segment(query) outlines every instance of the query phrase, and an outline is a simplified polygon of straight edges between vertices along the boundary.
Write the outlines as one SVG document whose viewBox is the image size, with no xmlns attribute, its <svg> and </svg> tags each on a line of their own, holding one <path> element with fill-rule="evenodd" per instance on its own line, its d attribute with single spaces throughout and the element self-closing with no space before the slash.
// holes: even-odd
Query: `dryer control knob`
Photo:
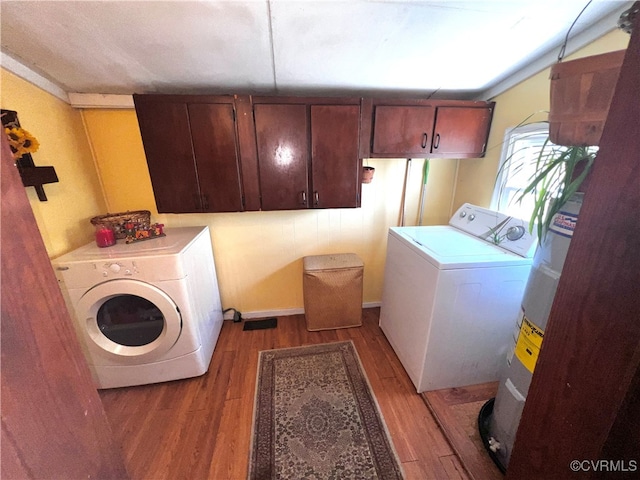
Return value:
<svg viewBox="0 0 640 480">
<path fill-rule="evenodd" d="M 110 270 L 116 273 L 120 271 L 121 268 L 119 264 L 115 263 L 111 264 L 109 265 Z"/>
</svg>

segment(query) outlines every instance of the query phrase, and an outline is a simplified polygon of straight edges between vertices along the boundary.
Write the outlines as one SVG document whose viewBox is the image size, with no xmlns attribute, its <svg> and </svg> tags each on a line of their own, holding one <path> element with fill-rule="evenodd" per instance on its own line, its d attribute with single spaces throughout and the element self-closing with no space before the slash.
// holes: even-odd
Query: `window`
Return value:
<svg viewBox="0 0 640 480">
<path fill-rule="evenodd" d="M 501 156 L 500 165 L 491 203 L 491 208 L 517 218 L 529 220 L 533 211 L 535 199 L 532 195 L 517 203 L 521 190 L 528 185 L 536 171 L 536 161 L 544 144 L 548 137 L 548 123 L 535 123 L 508 129 L 506 133 Z"/>
</svg>

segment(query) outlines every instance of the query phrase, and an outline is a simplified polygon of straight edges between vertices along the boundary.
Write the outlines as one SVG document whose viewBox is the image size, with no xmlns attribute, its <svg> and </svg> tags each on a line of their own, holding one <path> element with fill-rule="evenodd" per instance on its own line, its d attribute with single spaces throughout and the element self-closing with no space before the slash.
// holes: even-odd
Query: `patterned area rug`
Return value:
<svg viewBox="0 0 640 480">
<path fill-rule="evenodd" d="M 251 480 L 283 479 L 402 479 L 402 473 L 384 423 L 352 341 L 292 348 L 271 350 L 260 352 L 249 476 Z"/>
</svg>

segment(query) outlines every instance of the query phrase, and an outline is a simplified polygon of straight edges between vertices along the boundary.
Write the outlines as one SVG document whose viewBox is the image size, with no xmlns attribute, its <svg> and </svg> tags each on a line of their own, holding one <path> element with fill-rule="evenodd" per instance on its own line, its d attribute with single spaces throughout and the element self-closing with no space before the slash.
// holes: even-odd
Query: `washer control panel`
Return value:
<svg viewBox="0 0 640 480">
<path fill-rule="evenodd" d="M 94 267 L 101 272 L 102 277 L 114 277 L 112 278 L 130 277 L 139 273 L 138 267 L 135 261 L 119 261 L 115 262 L 94 263 Z"/>
<path fill-rule="evenodd" d="M 467 203 L 464 203 L 450 220 L 449 225 L 464 232 L 498 246 L 504 249 L 525 257 L 532 257 L 535 251 L 537 238 L 536 233 L 529 233 L 527 221 L 509 216 L 505 214 Z"/>
</svg>

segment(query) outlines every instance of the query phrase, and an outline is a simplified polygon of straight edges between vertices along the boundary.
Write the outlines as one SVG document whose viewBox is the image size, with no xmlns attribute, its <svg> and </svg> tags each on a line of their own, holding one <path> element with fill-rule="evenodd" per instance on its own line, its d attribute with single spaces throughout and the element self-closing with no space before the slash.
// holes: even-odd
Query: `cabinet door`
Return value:
<svg viewBox="0 0 640 480">
<path fill-rule="evenodd" d="M 360 186 L 360 180 L 359 171 L 361 162 L 358 156 L 359 122 L 360 110 L 358 105 L 312 105 L 311 110 L 311 145 L 312 193 L 311 206 L 318 208 L 328 208 L 355 207 L 359 206 Z"/>
<path fill-rule="evenodd" d="M 307 209 L 309 199 L 308 176 L 309 149 L 307 107 L 302 104 L 256 104 L 254 110 L 261 196 L 263 210 Z"/>
<path fill-rule="evenodd" d="M 460 157 L 475 158 L 484 156 L 492 115 L 492 107 L 438 107 L 436 116 L 432 152 L 441 155 L 448 155 L 455 158 Z"/>
<path fill-rule="evenodd" d="M 372 154 L 395 155 L 402 157 L 420 156 L 425 158 L 430 152 L 434 118 L 434 108 L 430 106 L 375 106 Z"/>
<path fill-rule="evenodd" d="M 203 212 L 230 212 L 243 210 L 241 184 L 233 109 L 232 104 L 189 104 L 188 110 L 194 152 Z"/>
<path fill-rule="evenodd" d="M 185 213 L 201 211 L 201 204 L 198 192 L 198 183 L 192 147 L 187 106 L 183 103 L 156 102 L 136 101 L 136 110 L 157 207 L 159 213 Z"/>
</svg>

